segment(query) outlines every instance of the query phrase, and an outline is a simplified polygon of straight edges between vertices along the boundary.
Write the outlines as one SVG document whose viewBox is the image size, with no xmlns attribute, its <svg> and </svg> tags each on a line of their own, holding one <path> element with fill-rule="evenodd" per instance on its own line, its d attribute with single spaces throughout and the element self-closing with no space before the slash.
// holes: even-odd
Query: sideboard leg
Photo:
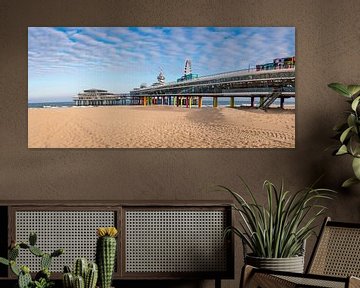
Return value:
<svg viewBox="0 0 360 288">
<path fill-rule="evenodd" d="M 220 278 L 216 278 L 215 281 L 215 288 L 221 288 L 221 279 Z"/>
</svg>

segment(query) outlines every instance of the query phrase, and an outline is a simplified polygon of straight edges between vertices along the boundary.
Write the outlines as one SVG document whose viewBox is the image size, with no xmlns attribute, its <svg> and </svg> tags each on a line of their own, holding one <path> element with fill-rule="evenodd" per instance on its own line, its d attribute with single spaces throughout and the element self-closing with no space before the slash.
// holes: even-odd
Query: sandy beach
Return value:
<svg viewBox="0 0 360 288">
<path fill-rule="evenodd" d="M 35 148 L 295 148 L 295 109 L 270 109 L 266 112 L 257 109 L 245 108 L 237 109 L 224 107 L 218 108 L 207 107 L 190 109 L 168 106 L 104 106 L 100 107 L 35 108 L 28 108 L 28 148 Z"/>
</svg>

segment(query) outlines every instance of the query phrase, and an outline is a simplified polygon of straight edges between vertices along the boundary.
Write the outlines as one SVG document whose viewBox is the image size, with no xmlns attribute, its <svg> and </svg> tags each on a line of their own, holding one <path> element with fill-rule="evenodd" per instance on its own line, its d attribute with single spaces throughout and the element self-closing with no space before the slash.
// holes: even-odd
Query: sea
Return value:
<svg viewBox="0 0 360 288">
<path fill-rule="evenodd" d="M 28 103 L 28 108 L 61 108 L 72 107 L 74 106 L 74 102 L 70 101 L 68 102 L 46 102 Z M 243 107 L 250 106 L 251 102 L 250 103 L 250 98 L 236 98 L 235 96 L 235 106 L 239 107 Z M 225 97 L 223 98 L 219 98 L 218 101 L 218 107 L 225 107 L 230 105 L 230 99 L 229 97 Z M 203 99 L 202 106 L 205 107 L 212 107 L 212 98 L 210 98 L 204 97 Z M 285 105 L 295 105 L 295 101 L 294 98 L 290 98 L 285 100 Z M 280 104 L 280 100 L 278 99 L 272 104 L 275 106 L 279 106 Z M 256 99 L 255 101 L 255 105 L 259 104 L 258 103 Z"/>
</svg>

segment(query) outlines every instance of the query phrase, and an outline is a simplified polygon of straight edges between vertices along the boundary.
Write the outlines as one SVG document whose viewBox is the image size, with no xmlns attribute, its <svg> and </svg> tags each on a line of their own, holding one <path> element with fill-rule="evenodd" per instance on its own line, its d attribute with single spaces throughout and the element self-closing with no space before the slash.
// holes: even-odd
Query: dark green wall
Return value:
<svg viewBox="0 0 360 288">
<path fill-rule="evenodd" d="M 356 0 L 312 0 L 204 1 L 159 1 L 123 1 L 107 0 L 59 1 L 10 1 L 0 0 L 0 152 L 0 200 L 49 199 L 72 199 L 167 200 L 194 200 L 225 199 L 226 195 L 215 192 L 208 186 L 214 183 L 236 187 L 240 185 L 236 175 L 241 175 L 257 192 L 258 197 L 265 199 L 261 187 L 263 180 L 268 179 L 278 183 L 283 179 L 289 189 L 297 189 L 309 184 L 325 172 L 320 185 L 339 190 L 338 199 L 331 204 L 328 214 L 338 220 L 360 222 L 360 186 L 345 191 L 339 188 L 341 182 L 351 174 L 350 163 L 346 157 L 334 158 L 324 149 L 331 144 L 332 126 L 342 118 L 345 107 L 343 99 L 328 89 L 326 84 L 333 82 L 360 83 L 360 2 Z M 27 150 L 27 26 L 295 26 L 297 67 L 296 76 L 296 149 L 243 149 L 173 150 L 71 149 Z M 237 287 L 239 272 L 236 281 L 227 281 L 225 287 Z M 236 270 L 240 270 L 241 256 L 239 252 Z M 202 287 L 211 287 L 212 282 L 207 282 Z"/>
</svg>

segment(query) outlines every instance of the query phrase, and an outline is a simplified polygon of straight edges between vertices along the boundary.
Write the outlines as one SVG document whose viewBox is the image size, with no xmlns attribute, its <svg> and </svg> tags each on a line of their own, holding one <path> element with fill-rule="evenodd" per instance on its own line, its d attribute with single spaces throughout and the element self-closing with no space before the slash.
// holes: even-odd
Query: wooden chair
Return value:
<svg viewBox="0 0 360 288">
<path fill-rule="evenodd" d="M 260 269 L 247 265 L 243 268 L 240 287 L 245 288 L 266 288 L 283 287 L 287 288 L 294 287 L 315 287 L 344 288 L 353 288 L 360 287 L 360 248 L 360 224 L 344 223 L 331 221 L 331 218 L 326 218 L 323 225 L 305 274 L 286 272 L 282 272 Z"/>
</svg>

